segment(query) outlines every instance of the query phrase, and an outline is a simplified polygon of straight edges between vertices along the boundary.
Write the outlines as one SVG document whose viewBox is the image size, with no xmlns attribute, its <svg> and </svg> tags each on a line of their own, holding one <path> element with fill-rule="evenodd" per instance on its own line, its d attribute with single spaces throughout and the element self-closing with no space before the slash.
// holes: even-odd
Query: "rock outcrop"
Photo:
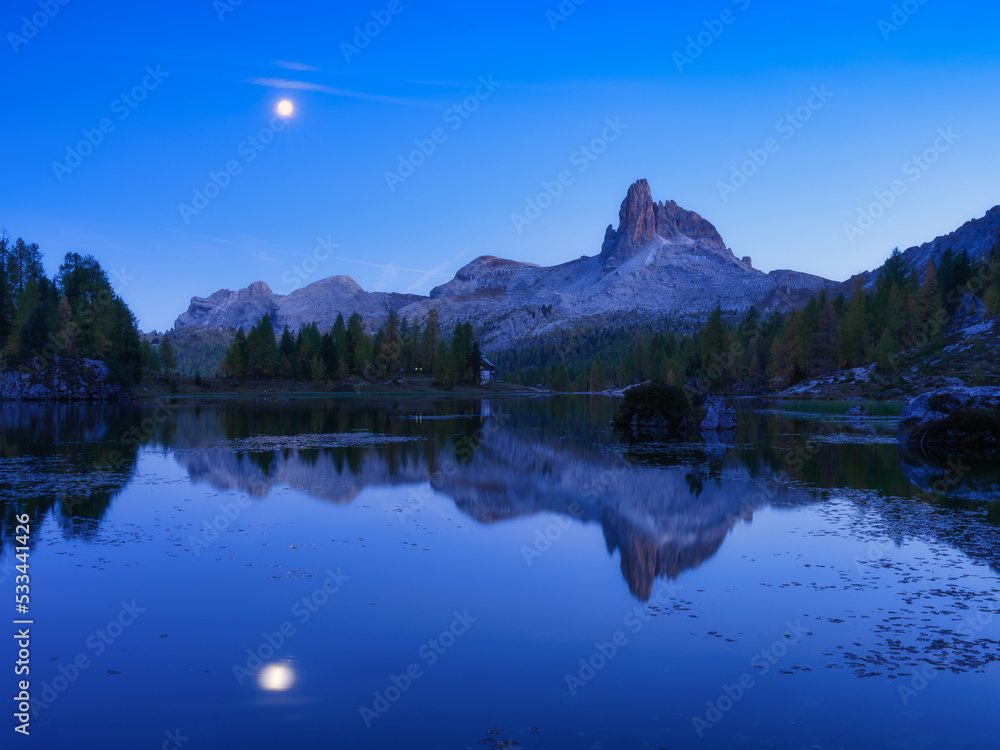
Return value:
<svg viewBox="0 0 1000 750">
<path fill-rule="evenodd" d="M 727 431 L 736 429 L 736 421 L 735 408 L 726 402 L 721 396 L 707 395 L 701 407 L 705 410 L 705 416 L 700 423 L 700 429 L 704 431 Z"/>
<path fill-rule="evenodd" d="M 625 390 L 624 400 L 614 419 L 615 428 L 637 431 L 654 430 L 672 433 L 679 437 L 690 435 L 697 436 L 697 432 L 724 432 L 736 429 L 735 408 L 719 396 L 710 394 L 691 397 L 680 387 L 651 382 Z"/>
<path fill-rule="evenodd" d="M 0 371 L 0 402 L 102 402 L 131 403 L 136 395 L 131 387 L 115 382 L 107 365 L 99 361 L 83 359 L 55 358 L 50 364 L 37 360 L 28 360 L 15 367 Z"/>
<path fill-rule="evenodd" d="M 1000 444 L 1000 387 L 968 387 L 955 385 L 920 395 L 910 401 L 904 409 L 900 419 L 898 435 L 900 442 L 910 447 L 963 446 L 994 447 Z"/>
</svg>

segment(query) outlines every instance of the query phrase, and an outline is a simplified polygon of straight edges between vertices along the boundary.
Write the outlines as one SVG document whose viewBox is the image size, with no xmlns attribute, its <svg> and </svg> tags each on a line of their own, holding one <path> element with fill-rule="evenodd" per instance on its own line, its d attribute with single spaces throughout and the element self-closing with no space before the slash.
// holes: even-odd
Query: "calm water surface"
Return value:
<svg viewBox="0 0 1000 750">
<path fill-rule="evenodd" d="M 1000 478 L 994 466 L 965 458 L 900 456 L 891 417 L 857 421 L 760 404 L 744 404 L 737 432 L 707 441 L 667 444 L 649 436 L 618 436 L 607 427 L 617 402 L 596 396 L 537 399 L 453 400 L 339 399 L 135 407 L 2 407 L 0 453 L 4 548 L 0 579 L 12 613 L 15 516 L 32 517 L 32 695 L 36 702 L 28 747 L 265 748 L 284 746 L 355 748 L 742 748 L 995 748 L 999 663 Z"/>
</svg>

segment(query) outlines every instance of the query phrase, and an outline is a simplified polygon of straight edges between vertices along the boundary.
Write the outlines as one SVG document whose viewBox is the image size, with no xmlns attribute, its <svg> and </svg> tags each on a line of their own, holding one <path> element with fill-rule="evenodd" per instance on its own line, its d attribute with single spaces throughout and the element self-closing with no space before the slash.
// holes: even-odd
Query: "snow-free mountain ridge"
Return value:
<svg viewBox="0 0 1000 750">
<path fill-rule="evenodd" d="M 322 330 L 332 326 L 338 314 L 359 313 L 369 325 L 379 325 L 392 310 L 411 319 L 423 319 L 435 307 L 444 323 L 462 319 L 472 320 L 485 347 L 495 348 L 583 320 L 604 320 L 628 317 L 702 317 L 720 302 L 724 310 L 742 311 L 754 305 L 762 312 L 793 310 L 821 291 L 850 291 L 851 285 L 792 270 L 761 271 L 753 268 L 750 257 L 737 258 L 710 221 L 672 201 L 654 202 L 646 179 L 631 184 L 620 208 L 618 227 L 608 226 L 599 254 L 548 267 L 483 255 L 460 269 L 452 280 L 433 289 L 428 296 L 364 291 L 350 276 L 330 276 L 286 295 L 277 295 L 262 281 L 238 291 L 220 290 L 206 298 L 196 297 L 175 323 L 176 329 L 191 326 L 241 328 L 246 331 L 266 313 L 270 313 L 278 331 L 286 325 L 293 330 L 315 321 Z M 999 206 L 980 219 L 968 223 L 954 233 L 903 253 L 909 266 L 919 271 L 950 247 L 957 253 L 966 248 L 972 258 L 980 258 L 995 245 L 1000 224 Z"/>
</svg>

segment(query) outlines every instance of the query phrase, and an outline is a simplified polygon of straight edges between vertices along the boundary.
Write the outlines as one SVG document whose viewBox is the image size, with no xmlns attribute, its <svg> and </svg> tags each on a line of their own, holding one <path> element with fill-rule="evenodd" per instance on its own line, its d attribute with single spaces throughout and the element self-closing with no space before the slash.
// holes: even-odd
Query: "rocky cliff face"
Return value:
<svg viewBox="0 0 1000 750">
<path fill-rule="evenodd" d="M 107 365 L 100 361 L 82 359 L 56 358 L 50 363 L 44 363 L 39 360 L 28 360 L 15 367 L 0 371 L 0 402 L 86 402 L 90 401 L 99 402 L 131 403 L 135 396 L 133 389 L 113 381 L 110 370 Z"/>
<path fill-rule="evenodd" d="M 189 308 L 176 319 L 175 328 L 192 326 L 242 328 L 247 331 L 266 314 L 274 315 L 276 309 L 275 302 L 277 297 L 265 282 L 258 281 L 246 288 L 235 292 L 228 289 L 222 289 L 206 298 L 196 297 L 192 298 Z"/>
<path fill-rule="evenodd" d="M 725 251 L 726 245 L 714 226 L 695 212 L 685 210 L 673 201 L 654 203 L 648 183 L 645 179 L 636 182 L 630 187 L 619 213 L 619 227 L 615 231 L 611 225 L 607 228 L 600 258 L 604 267 L 616 267 L 646 247 L 656 236 L 668 241 L 681 240 L 703 241 Z"/>
</svg>

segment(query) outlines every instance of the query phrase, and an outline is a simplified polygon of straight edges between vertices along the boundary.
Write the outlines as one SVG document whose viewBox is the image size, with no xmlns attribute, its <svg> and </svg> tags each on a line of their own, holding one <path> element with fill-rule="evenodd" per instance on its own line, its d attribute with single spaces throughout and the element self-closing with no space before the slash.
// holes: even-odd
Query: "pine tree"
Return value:
<svg viewBox="0 0 1000 750">
<path fill-rule="evenodd" d="M 160 346 L 159 353 L 159 357 L 162 364 L 163 371 L 168 377 L 177 370 L 177 362 L 175 350 L 169 336 L 165 334 Z"/>
<path fill-rule="evenodd" d="M 339 354 L 337 349 L 335 337 L 332 332 L 328 332 L 321 338 L 321 354 L 325 370 L 328 376 L 335 377 L 339 371 Z"/>
<path fill-rule="evenodd" d="M 310 379 L 316 383 L 322 383 L 326 378 L 326 371 L 321 357 L 317 354 L 312 357 L 310 365 Z"/>
<path fill-rule="evenodd" d="M 162 369 L 162 364 L 159 356 L 157 352 L 146 339 L 142 341 L 143 360 L 144 366 L 155 372 L 160 372 Z"/>
<path fill-rule="evenodd" d="M 39 280 L 31 278 L 21 294 L 18 313 L 18 356 L 23 359 L 39 356 L 48 342 L 54 323 L 57 319 L 57 306 L 52 283 L 43 276 Z"/>
<path fill-rule="evenodd" d="M 713 387 L 718 386 L 728 378 L 727 360 L 725 356 L 728 352 L 728 330 L 723 320 L 721 303 L 717 303 L 700 335 L 700 358 L 709 382 Z"/>
<path fill-rule="evenodd" d="M 370 357 L 371 343 L 364 326 L 362 317 L 357 313 L 353 313 L 347 321 L 347 354 L 350 374 L 359 375 L 370 369 Z"/>
<path fill-rule="evenodd" d="M 296 342 L 291 333 L 287 325 L 285 325 L 282 332 L 279 347 L 279 371 L 281 376 L 285 378 L 292 378 L 296 375 L 297 349 Z"/>
<path fill-rule="evenodd" d="M 833 304 L 828 298 L 826 290 L 822 290 L 818 301 L 819 311 L 819 322 L 816 343 L 816 354 L 815 365 L 819 373 L 829 372 L 836 368 L 837 362 L 837 353 L 839 334 L 839 323 Z"/>
<path fill-rule="evenodd" d="M 926 343 L 939 337 L 945 323 L 944 307 L 939 290 L 937 268 L 933 263 L 929 262 L 925 271 L 924 281 L 919 292 L 916 305 L 916 319 L 917 331 L 915 335 L 915 344 L 920 345 Z"/>
<path fill-rule="evenodd" d="M 254 377 L 269 379 L 274 376 L 278 363 L 278 346 L 270 314 L 265 314 L 251 330 L 246 339 L 246 350 L 245 369 L 247 374 Z"/>
<path fill-rule="evenodd" d="M 862 280 L 859 276 L 855 283 L 854 289 L 848 304 L 842 334 L 844 360 L 847 367 L 855 367 L 863 363 L 866 350 L 869 346 L 868 333 L 868 311 L 867 296 L 864 291 Z"/>
<path fill-rule="evenodd" d="M 10 253 L 9 241 L 5 230 L 0 233 L 0 353 L 4 350 L 8 342 L 13 324 L 14 308 L 13 292 L 8 273 L 8 265 Z"/>
<path fill-rule="evenodd" d="M 820 325 L 820 310 L 819 301 L 816 297 L 812 297 L 798 317 L 798 322 L 795 332 L 795 364 L 798 370 L 808 376 L 818 372 L 818 337 Z"/>
<path fill-rule="evenodd" d="M 403 354 L 403 341 L 399 316 L 395 311 L 390 311 L 383 329 L 384 333 L 379 350 L 383 372 L 392 372 L 397 370 Z"/>
<path fill-rule="evenodd" d="M 247 345 L 246 336 L 242 329 L 238 329 L 234 338 L 223 360 L 222 368 L 225 373 L 234 379 L 239 379 L 246 376 Z"/>
<path fill-rule="evenodd" d="M 343 315 L 339 313 L 338 314 L 331 332 L 338 357 L 339 372 L 344 375 L 350 375 L 353 363 L 353 353 L 349 343 L 345 321 Z"/>
<path fill-rule="evenodd" d="M 432 308 L 429 312 L 423 328 L 421 352 L 422 364 L 423 368 L 431 373 L 435 372 L 436 366 L 435 359 L 441 337 L 440 333 L 439 314 L 437 308 Z"/>
</svg>

